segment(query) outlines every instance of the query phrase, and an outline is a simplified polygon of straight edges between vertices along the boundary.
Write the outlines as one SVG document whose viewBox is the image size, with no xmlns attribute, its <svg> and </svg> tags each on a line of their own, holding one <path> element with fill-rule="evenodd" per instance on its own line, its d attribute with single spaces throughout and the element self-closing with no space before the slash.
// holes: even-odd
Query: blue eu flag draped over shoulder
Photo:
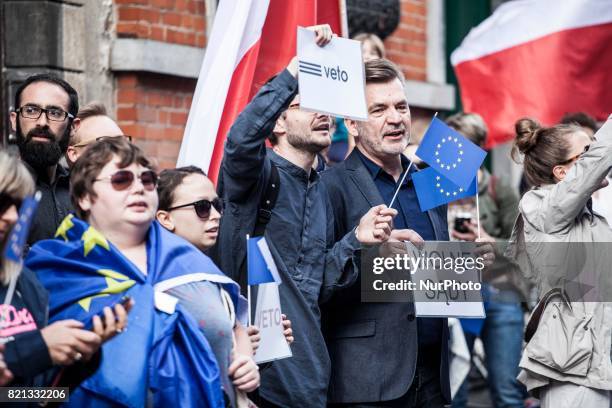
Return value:
<svg viewBox="0 0 612 408">
<path fill-rule="evenodd" d="M 476 175 L 486 156 L 486 152 L 440 120 L 434 117 L 415 154 L 444 177 L 464 190 L 468 188 Z"/>
<path fill-rule="evenodd" d="M 91 327 L 91 318 L 105 307 L 119 302 L 126 294 L 134 299 L 135 304 L 129 315 L 128 329 L 103 345 L 102 362 L 97 372 L 82 383 L 71 395 L 68 405 L 101 407 L 112 406 L 143 407 L 148 399 L 158 407 L 174 406 L 187 407 L 224 407 L 224 400 L 220 379 L 220 372 L 210 346 L 190 315 L 178 303 L 175 310 L 163 312 L 156 308 L 154 291 L 160 291 L 159 286 L 172 287 L 169 283 L 178 281 L 185 283 L 201 280 L 216 282 L 228 291 L 238 310 L 242 309 L 238 286 L 221 272 L 208 257 L 179 237 L 152 223 L 146 238 L 147 274 L 143 273 L 95 229 L 77 218 L 70 216 L 65 219 L 57 230 L 56 239 L 42 241 L 33 246 L 26 260 L 26 265 L 36 272 L 41 282 L 50 293 L 50 322 L 69 318 L 76 319 Z"/>
</svg>

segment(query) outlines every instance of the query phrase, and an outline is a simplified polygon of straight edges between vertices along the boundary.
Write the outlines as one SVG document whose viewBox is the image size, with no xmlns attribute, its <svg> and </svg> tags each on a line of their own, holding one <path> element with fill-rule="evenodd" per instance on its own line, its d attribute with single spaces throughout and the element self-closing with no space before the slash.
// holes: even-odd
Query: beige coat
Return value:
<svg viewBox="0 0 612 408">
<path fill-rule="evenodd" d="M 553 288 L 561 288 L 568 292 L 571 303 L 552 302 L 546 307 L 536 333 L 526 347 L 521 360 L 519 379 L 530 390 L 546 385 L 552 379 L 604 390 L 612 390 L 612 364 L 610 360 L 612 316 L 612 230 L 605 219 L 590 209 L 590 196 L 612 168 L 612 116 L 597 134 L 597 140 L 576 163 L 561 182 L 536 188 L 526 193 L 519 204 L 520 213 L 512 234 L 508 255 L 515 258 L 528 279 L 536 286 L 540 297 Z M 575 295 L 581 290 L 577 283 L 593 288 L 586 296 Z"/>
</svg>

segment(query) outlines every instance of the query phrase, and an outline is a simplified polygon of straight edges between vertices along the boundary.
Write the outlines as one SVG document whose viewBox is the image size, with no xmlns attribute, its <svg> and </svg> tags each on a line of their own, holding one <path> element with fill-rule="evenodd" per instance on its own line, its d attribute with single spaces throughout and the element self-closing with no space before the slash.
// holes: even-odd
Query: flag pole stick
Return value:
<svg viewBox="0 0 612 408">
<path fill-rule="evenodd" d="M 251 310 L 251 285 L 249 285 L 248 274 L 249 274 L 248 265 L 248 261 L 247 262 L 247 307 L 247 314 L 248 312 L 247 321 L 247 325 L 250 326 L 252 325 Z M 249 249 L 248 248 L 249 234 L 247 234 L 246 237 L 247 259 L 248 260 L 248 254 Z"/>
<path fill-rule="evenodd" d="M 477 229 L 478 237 L 480 240 L 481 236 L 480 218 L 479 203 L 478 184 L 478 183 L 478 179 L 476 182 L 477 186 L 476 197 L 476 207 Z"/>
<path fill-rule="evenodd" d="M 395 192 L 389 205 L 388 204 L 388 208 L 392 208 L 393 205 L 395 201 L 403 183 L 410 169 L 413 164 L 413 161 L 411 161 L 402 178 Z M 436 118 L 438 114 L 437 110 L 432 118 Z M 411 137 L 409 137 L 410 141 Z"/>
<path fill-rule="evenodd" d="M 409 171 L 413 164 L 413 161 L 411 161 L 410 164 L 404 173 L 404 174 L 400 181 L 396 190 L 388 207 L 392 208 L 393 205 L 404 181 L 409 172 Z"/>
</svg>

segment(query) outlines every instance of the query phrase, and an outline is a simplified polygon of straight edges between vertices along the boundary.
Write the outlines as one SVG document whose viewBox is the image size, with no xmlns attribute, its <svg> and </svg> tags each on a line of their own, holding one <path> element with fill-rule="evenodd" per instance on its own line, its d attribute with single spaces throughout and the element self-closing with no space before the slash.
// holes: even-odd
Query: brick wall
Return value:
<svg viewBox="0 0 612 408">
<path fill-rule="evenodd" d="M 149 156 L 156 158 L 161 168 L 174 167 L 178 153 L 196 81 L 172 76 L 135 72 L 116 74 L 115 81 L 116 118 L 126 134 L 132 135 Z M 121 38 L 140 38 L 198 47 L 205 47 L 205 0 L 114 0 L 116 12 L 116 35 Z M 385 42 L 389 58 L 400 65 L 408 79 L 426 81 L 426 0 L 401 0 L 401 17 L 399 27 Z"/>
<path fill-rule="evenodd" d="M 124 133 L 133 136 L 137 144 L 143 148 L 149 157 L 156 158 L 160 168 L 174 168 L 196 84 L 196 80 L 187 79 L 154 74 L 136 73 L 124 73 L 116 76 L 116 99 L 117 105 L 116 118 Z"/>
<path fill-rule="evenodd" d="M 143 148 L 148 156 L 156 159 L 160 168 L 170 168 L 175 166 L 196 83 L 196 79 L 188 79 L 165 75 L 140 72 L 128 72 L 115 74 L 115 93 L 116 119 L 125 133 L 134 137 L 136 143 Z M 205 47 L 205 0 L 115 0 L 116 16 L 117 20 L 116 33 L 118 38 L 139 38 L 197 47 Z"/>
<path fill-rule="evenodd" d="M 115 0 L 117 12 L 117 23 L 116 28 L 117 36 L 121 38 L 140 38 L 185 45 L 201 47 L 205 47 L 205 0 Z"/>
<path fill-rule="evenodd" d="M 426 81 L 427 77 L 426 72 L 426 15 L 427 11 L 426 6 L 426 0 L 400 0 L 401 10 L 400 22 L 398 27 L 385 41 L 387 57 L 399 65 L 402 69 L 407 79 L 422 81 Z"/>
</svg>

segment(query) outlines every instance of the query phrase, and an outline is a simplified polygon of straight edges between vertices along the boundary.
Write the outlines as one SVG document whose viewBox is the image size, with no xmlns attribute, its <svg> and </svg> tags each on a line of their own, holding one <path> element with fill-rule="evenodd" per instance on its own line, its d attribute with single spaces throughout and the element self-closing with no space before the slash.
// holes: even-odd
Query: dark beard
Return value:
<svg viewBox="0 0 612 408">
<path fill-rule="evenodd" d="M 300 135 L 295 134 L 287 133 L 287 140 L 290 145 L 299 150 L 303 150 L 313 154 L 318 154 L 324 149 L 330 145 L 325 143 L 324 145 L 316 143 L 312 140 L 308 140 L 307 137 Z"/>
<path fill-rule="evenodd" d="M 48 126 L 34 128 L 24 137 L 18 119 L 16 132 L 17 144 L 20 151 L 21 158 L 39 173 L 48 168 L 57 165 L 59 161 L 66 151 L 69 143 L 70 137 L 71 126 L 68 126 L 60 139 L 50 130 Z M 32 141 L 34 135 L 41 137 L 45 137 L 49 139 L 49 143 Z"/>
</svg>

